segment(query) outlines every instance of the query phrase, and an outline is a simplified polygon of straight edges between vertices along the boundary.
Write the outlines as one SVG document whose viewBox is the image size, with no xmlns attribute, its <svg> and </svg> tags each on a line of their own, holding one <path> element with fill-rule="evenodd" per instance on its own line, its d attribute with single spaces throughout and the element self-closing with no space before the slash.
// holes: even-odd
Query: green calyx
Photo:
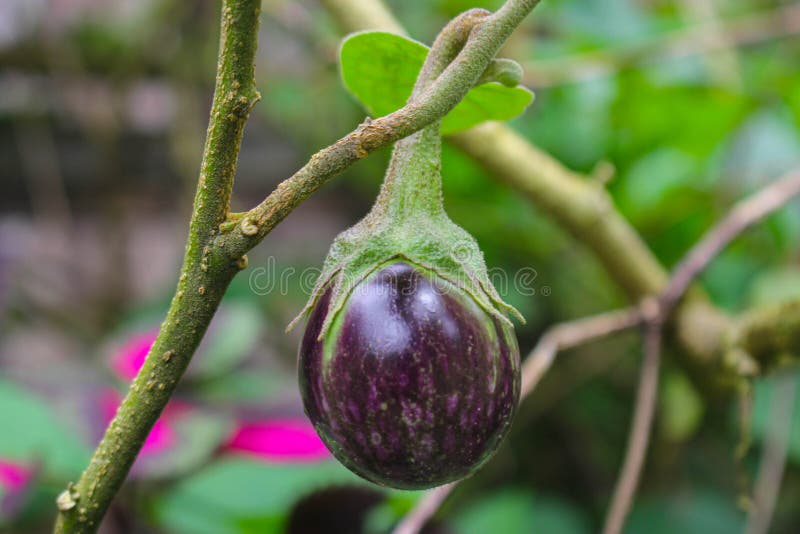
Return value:
<svg viewBox="0 0 800 534">
<path fill-rule="evenodd" d="M 442 205 L 441 168 L 441 140 L 438 122 L 396 143 L 381 191 L 371 211 L 358 223 L 338 236 L 332 245 L 308 303 L 287 328 L 292 328 L 312 309 L 325 291 L 332 289 L 330 303 L 319 338 L 325 335 L 355 287 L 371 274 L 393 260 L 406 261 L 428 270 L 466 292 L 488 313 L 509 324 L 508 314 L 512 314 L 524 323 L 524 319 L 516 309 L 503 301 L 490 281 L 482 253 L 476 240 L 448 217 Z"/>
</svg>

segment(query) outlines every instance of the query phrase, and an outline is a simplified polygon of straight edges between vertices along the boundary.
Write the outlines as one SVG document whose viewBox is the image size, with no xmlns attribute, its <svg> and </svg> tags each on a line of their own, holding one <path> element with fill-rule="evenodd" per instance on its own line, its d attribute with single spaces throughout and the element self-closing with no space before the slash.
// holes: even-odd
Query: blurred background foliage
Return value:
<svg viewBox="0 0 800 534">
<path fill-rule="evenodd" d="M 4 0 L 0 5 L 0 487 L 0 533 L 49 532 L 55 495 L 80 472 L 146 350 L 169 302 L 182 252 L 213 86 L 219 5 L 211 0 Z M 545 0 L 508 44 L 504 54 L 521 62 L 537 101 L 511 126 L 568 166 L 595 179 L 606 179 L 618 207 L 666 266 L 671 266 L 736 201 L 800 162 L 800 6 L 775 0 Z M 103 527 L 103 532 L 226 533 L 385 532 L 413 505 L 419 494 L 385 491 L 353 477 L 326 454 L 303 417 L 294 376 L 298 331 L 286 336 L 282 328 L 300 308 L 333 236 L 365 214 L 379 186 L 389 151 L 385 150 L 359 163 L 300 207 L 250 255 L 250 268 L 236 279 L 176 398 L 159 422 Z M 584 533 L 598 530 L 623 453 L 639 358 L 636 335 L 629 334 L 564 354 L 520 412 L 513 433 L 491 463 L 461 486 L 428 532 L 471 533 L 501 532 Z M 247 209 L 300 166 L 309 155 L 354 128 L 365 114 L 341 86 L 336 61 L 341 32 L 322 6 L 313 1 L 265 0 L 256 74 L 263 98 L 248 123 L 234 195 L 234 209 Z M 752 433 L 755 444 L 742 462 L 733 455 L 739 439 L 735 406 L 709 401 L 669 359 L 661 385 L 657 426 L 639 498 L 626 532 L 724 534 L 743 530 L 744 514 L 737 504 L 755 476 L 763 441 L 774 415 L 775 381 L 797 380 L 798 374 L 757 381 Z M 452 217 L 480 240 L 489 265 L 512 276 L 522 268 L 535 268 L 535 296 L 521 294 L 509 283 L 503 295 L 529 319 L 518 331 L 524 353 L 549 324 L 625 305 L 625 298 L 589 253 L 512 191 L 497 184 L 466 156 L 445 145 L 443 168 L 446 206 Z M 701 281 L 717 305 L 731 311 L 800 296 L 800 206 L 793 204 L 741 238 L 714 262 Z M 468 7 L 496 8 L 500 0 L 392 0 L 388 4 L 415 38 L 428 43 L 448 18 Z M 788 461 L 772 532 L 800 532 L 800 405 L 796 398 Z"/>
</svg>

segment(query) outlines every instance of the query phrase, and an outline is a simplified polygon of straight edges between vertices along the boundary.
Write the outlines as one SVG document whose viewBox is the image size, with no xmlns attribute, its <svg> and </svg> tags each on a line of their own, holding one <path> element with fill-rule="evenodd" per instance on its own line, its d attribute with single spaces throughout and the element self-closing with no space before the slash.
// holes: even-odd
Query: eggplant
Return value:
<svg viewBox="0 0 800 534">
<path fill-rule="evenodd" d="M 354 286 L 326 330 L 323 325 L 330 311 L 332 289 L 328 288 L 317 301 L 309 318 L 299 351 L 299 380 L 305 411 L 323 441 L 337 459 L 355 473 L 377 484 L 402 489 L 420 489 L 441 485 L 470 475 L 491 456 L 509 430 L 520 392 L 519 352 L 512 326 L 481 307 L 469 293 L 430 270 L 401 259 L 393 259 Z"/>
<path fill-rule="evenodd" d="M 489 279 L 483 255 L 476 240 L 448 217 L 443 207 L 441 185 L 441 139 L 437 122 L 397 142 L 380 192 L 369 214 L 334 240 L 307 305 L 290 326 L 309 316 L 299 351 L 299 383 L 306 413 L 326 446 L 341 463 L 364 478 L 381 485 L 404 489 L 420 489 L 441 485 L 468 476 L 489 459 L 509 430 L 520 392 L 519 351 L 509 313 L 524 321 L 518 311 L 503 301 Z"/>
</svg>

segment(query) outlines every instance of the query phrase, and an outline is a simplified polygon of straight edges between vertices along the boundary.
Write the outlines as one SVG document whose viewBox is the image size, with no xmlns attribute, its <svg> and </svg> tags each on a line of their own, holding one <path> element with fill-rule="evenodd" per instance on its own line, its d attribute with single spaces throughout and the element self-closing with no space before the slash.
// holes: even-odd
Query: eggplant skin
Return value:
<svg viewBox="0 0 800 534">
<path fill-rule="evenodd" d="M 337 459 L 359 476 L 378 484 L 401 489 L 424 489 L 467 477 L 491 456 L 507 433 L 518 402 L 520 387 L 519 351 L 513 329 L 479 307 L 472 297 L 452 284 L 419 267 L 398 260 L 374 273 L 355 287 L 322 340 L 318 340 L 330 301 L 330 289 L 324 293 L 311 313 L 299 352 L 299 379 L 305 410 L 321 438 Z"/>
</svg>

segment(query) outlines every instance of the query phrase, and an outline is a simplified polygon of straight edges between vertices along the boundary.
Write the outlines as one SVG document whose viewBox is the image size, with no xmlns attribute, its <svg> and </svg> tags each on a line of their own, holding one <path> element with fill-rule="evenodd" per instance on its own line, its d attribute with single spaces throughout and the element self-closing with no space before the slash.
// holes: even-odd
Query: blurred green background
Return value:
<svg viewBox="0 0 800 534">
<path fill-rule="evenodd" d="M 0 533 L 49 532 L 57 493 L 78 476 L 165 312 L 181 258 L 213 86 L 218 30 L 218 2 L 167 0 L 2 0 L 0 9 Z M 576 172 L 614 175 L 608 186 L 618 207 L 664 264 L 671 267 L 734 202 L 800 163 L 800 4 L 766 0 L 545 0 L 512 38 L 503 54 L 522 63 L 537 101 L 510 125 Z M 299 331 L 284 335 L 284 326 L 298 312 L 333 237 L 365 214 L 380 184 L 388 149 L 359 162 L 292 213 L 250 256 L 250 267 L 234 281 L 211 331 L 103 525 L 103 533 L 385 533 L 416 501 L 418 493 L 388 492 L 357 479 L 325 454 L 305 421 L 296 386 L 295 360 Z M 563 354 L 518 415 L 512 434 L 491 463 L 457 490 L 427 533 L 586 533 L 598 531 L 622 459 L 638 370 L 638 336 L 627 334 Z M 262 98 L 248 122 L 233 199 L 234 211 L 252 207 L 315 152 L 356 127 L 365 114 L 342 87 L 336 62 L 341 30 L 318 2 L 265 0 L 256 72 Z M 668 357 L 662 379 L 654 438 L 637 502 L 626 533 L 725 534 L 744 531 L 745 514 L 738 504 L 750 487 L 775 407 L 775 377 L 757 383 L 751 449 L 742 462 L 733 455 L 740 438 L 735 405 L 709 400 Z M 626 305 L 624 296 L 589 253 L 515 193 L 495 182 L 463 154 L 445 145 L 443 167 L 446 209 L 483 245 L 488 265 L 512 275 L 525 267 L 535 269 L 535 295 L 521 295 L 509 285 L 504 296 L 529 319 L 517 332 L 524 354 L 549 324 Z M 715 303 L 729 311 L 800 296 L 800 205 L 794 203 L 739 239 L 713 263 L 701 279 Z M 387 3 L 415 38 L 429 43 L 448 18 L 469 7 L 498 7 L 499 0 L 395 0 Z M 771 533 L 800 533 L 800 402 L 796 398 L 787 465 Z"/>
</svg>

